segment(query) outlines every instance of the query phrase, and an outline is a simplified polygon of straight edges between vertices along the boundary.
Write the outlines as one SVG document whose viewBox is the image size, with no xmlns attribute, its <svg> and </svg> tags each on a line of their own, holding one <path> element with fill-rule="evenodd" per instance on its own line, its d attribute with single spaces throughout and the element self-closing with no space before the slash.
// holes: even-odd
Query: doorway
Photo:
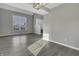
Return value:
<svg viewBox="0 0 79 59">
<path fill-rule="evenodd" d="M 36 18 L 35 23 L 35 34 L 43 35 L 41 34 L 43 34 L 43 20 L 38 18 Z"/>
</svg>

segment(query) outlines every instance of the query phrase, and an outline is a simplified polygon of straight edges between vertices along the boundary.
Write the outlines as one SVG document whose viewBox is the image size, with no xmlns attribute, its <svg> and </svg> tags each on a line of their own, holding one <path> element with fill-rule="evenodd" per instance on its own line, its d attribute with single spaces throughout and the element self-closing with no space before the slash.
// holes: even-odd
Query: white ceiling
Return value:
<svg viewBox="0 0 79 59">
<path fill-rule="evenodd" d="M 1 4 L 0 8 L 1 7 L 2 8 L 13 10 L 21 12 L 26 13 L 30 15 L 33 15 L 35 13 L 36 14 L 45 15 L 49 13 L 50 12 L 44 9 L 40 9 L 38 10 L 33 8 L 33 5 L 29 3 L 4 3 L 6 4 Z M 55 7 L 61 5 L 61 3 L 50 3 L 44 7 L 48 9 L 50 10 Z M 7 6 L 8 6 L 8 7 L 7 8 Z M 15 8 L 15 9 L 14 10 L 14 8 Z"/>
<path fill-rule="evenodd" d="M 18 12 L 30 15 L 33 15 L 33 13 L 29 11 L 21 9 L 14 7 L 13 7 L 9 5 L 0 3 L 0 8 L 1 8 L 9 10 Z"/>
<path fill-rule="evenodd" d="M 62 4 L 63 3 L 51 3 L 45 6 L 45 7 L 49 9 L 51 9 L 58 6 Z"/>
</svg>

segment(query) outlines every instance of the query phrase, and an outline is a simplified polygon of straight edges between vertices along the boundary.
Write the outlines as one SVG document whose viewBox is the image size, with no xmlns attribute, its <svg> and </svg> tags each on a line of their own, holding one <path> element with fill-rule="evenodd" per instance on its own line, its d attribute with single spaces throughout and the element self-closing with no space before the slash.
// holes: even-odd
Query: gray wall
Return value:
<svg viewBox="0 0 79 59">
<path fill-rule="evenodd" d="M 0 9 L 0 36 L 12 34 L 18 34 L 22 33 L 20 34 L 25 33 L 33 33 L 33 22 L 32 15 L 28 15 L 17 12 L 7 10 L 3 9 Z M 14 15 L 23 16 L 27 17 L 27 31 L 23 32 L 15 33 L 13 29 L 12 20 L 12 16 Z"/>
<path fill-rule="evenodd" d="M 50 41 L 54 41 L 68 45 L 72 46 L 73 47 L 79 48 L 79 4 L 63 4 L 63 5 L 53 8 L 49 14 L 44 16 L 44 25 L 43 23 L 44 29 L 44 33 L 48 33 L 49 35 L 49 39 Z"/>
<path fill-rule="evenodd" d="M 1 22 L 2 22 L 1 18 L 2 20 L 1 14 L 1 10 L 0 10 L 0 35 L 2 32 L 2 23 Z"/>
</svg>

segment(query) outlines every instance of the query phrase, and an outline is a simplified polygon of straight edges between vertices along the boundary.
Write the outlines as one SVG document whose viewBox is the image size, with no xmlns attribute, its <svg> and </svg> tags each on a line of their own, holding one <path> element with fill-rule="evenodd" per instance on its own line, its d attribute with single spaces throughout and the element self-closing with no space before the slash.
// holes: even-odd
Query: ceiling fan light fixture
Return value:
<svg viewBox="0 0 79 59">
<path fill-rule="evenodd" d="M 46 3 L 33 3 L 33 8 L 38 9 L 39 9 L 47 5 Z"/>
</svg>

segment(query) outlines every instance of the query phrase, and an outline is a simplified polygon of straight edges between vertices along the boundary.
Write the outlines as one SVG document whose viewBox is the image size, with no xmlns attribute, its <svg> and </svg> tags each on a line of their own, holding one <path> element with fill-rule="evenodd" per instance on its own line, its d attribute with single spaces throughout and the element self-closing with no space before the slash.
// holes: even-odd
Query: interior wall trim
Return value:
<svg viewBox="0 0 79 59">
<path fill-rule="evenodd" d="M 47 41 L 55 43 L 59 45 L 67 47 L 75 50 L 79 51 L 79 48 L 77 48 L 67 44 L 65 44 L 58 42 L 50 40 L 47 40 Z"/>
<path fill-rule="evenodd" d="M 0 35 L 0 37 L 4 37 L 11 36 L 22 35 L 31 34 L 35 34 L 33 33 L 17 33 L 13 34 L 10 34 Z"/>
</svg>

